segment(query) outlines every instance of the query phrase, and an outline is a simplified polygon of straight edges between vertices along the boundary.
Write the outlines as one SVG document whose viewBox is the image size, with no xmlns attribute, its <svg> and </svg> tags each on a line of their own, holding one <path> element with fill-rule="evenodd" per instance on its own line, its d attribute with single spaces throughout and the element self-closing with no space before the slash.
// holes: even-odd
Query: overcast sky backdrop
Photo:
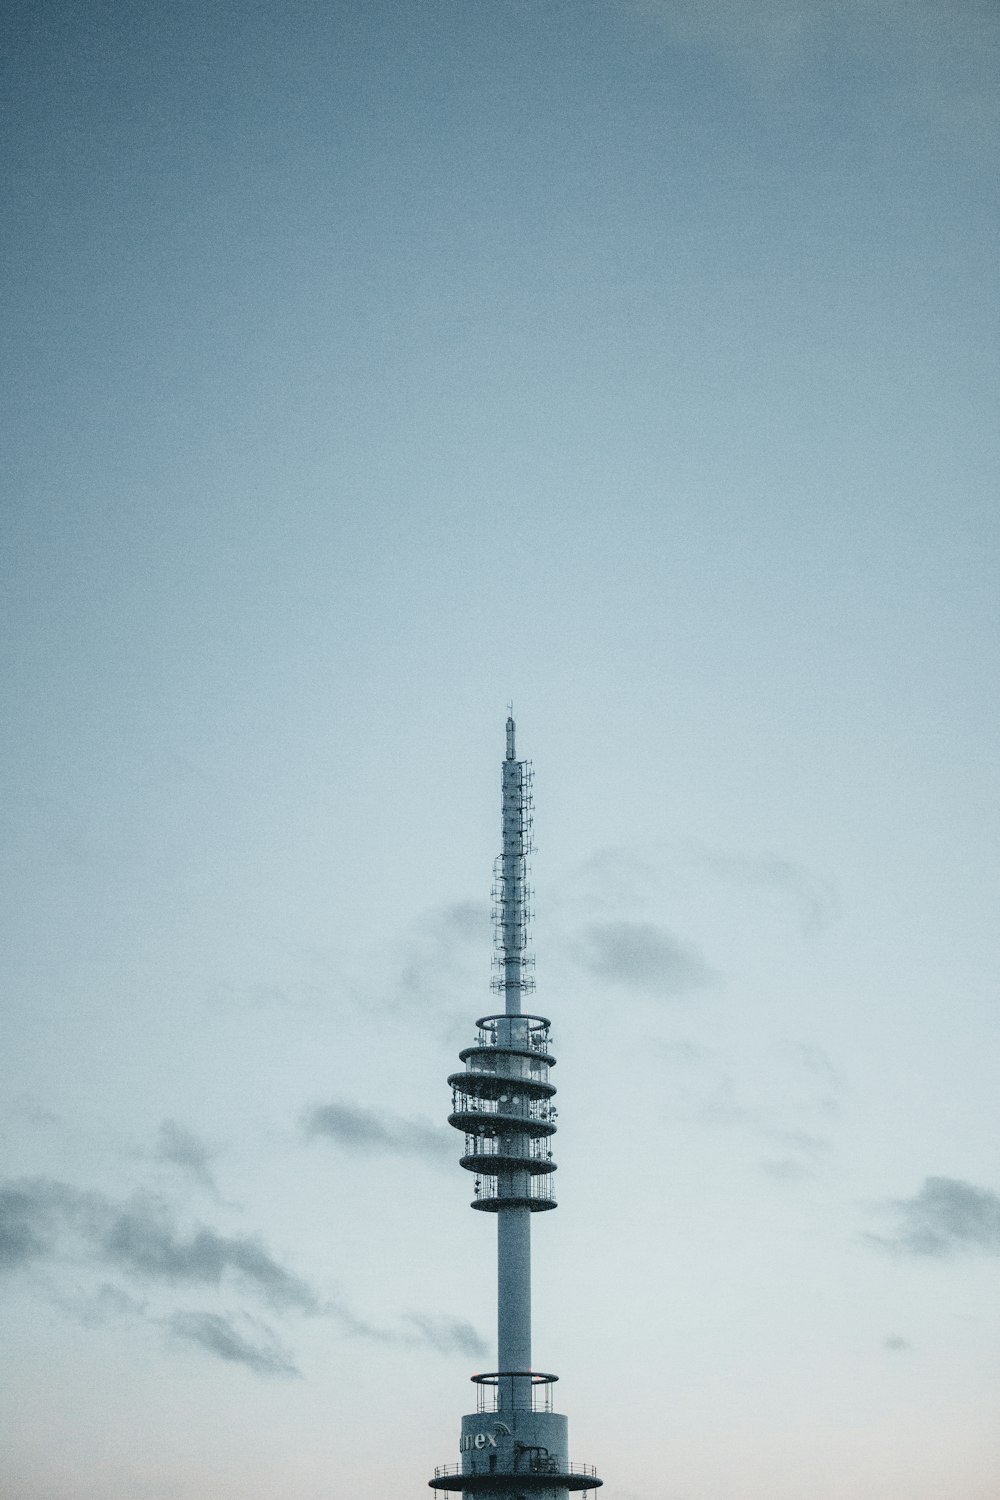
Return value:
<svg viewBox="0 0 1000 1500">
<path fill-rule="evenodd" d="M 998 415 L 997 172 L 1000 15 L 991 0 L 173 0 L 10 0 L 4 24 L 3 813 L 5 859 L 0 1490 L 12 1500 L 417 1500 L 435 1463 L 453 1462 L 472 1371 L 494 1366 L 494 1223 L 471 1212 L 444 1080 L 491 1000 L 489 900 L 507 700 L 536 771 L 538 1009 L 555 1019 L 560 1211 L 535 1222 L 536 1362 L 559 1373 L 575 1459 L 597 1464 L 613 1500 L 995 1500 L 1000 1462 L 1000 957 L 997 938 Z"/>
</svg>

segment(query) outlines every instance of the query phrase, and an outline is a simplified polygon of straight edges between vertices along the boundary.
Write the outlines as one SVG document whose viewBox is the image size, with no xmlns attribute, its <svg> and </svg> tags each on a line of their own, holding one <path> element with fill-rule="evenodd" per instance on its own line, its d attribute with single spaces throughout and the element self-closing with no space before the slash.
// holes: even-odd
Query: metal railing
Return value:
<svg viewBox="0 0 1000 1500">
<path fill-rule="evenodd" d="M 530 1401 L 530 1409 L 525 1403 L 523 1407 L 537 1413 L 551 1413 L 553 1409 L 553 1388 L 559 1377 L 553 1374 L 542 1372 L 491 1372 L 472 1376 L 472 1382 L 477 1388 L 477 1414 L 492 1414 L 501 1410 L 501 1397 L 507 1398 L 503 1401 L 504 1407 L 512 1410 L 522 1404 L 514 1396 L 523 1393 L 527 1385 Z"/>
<path fill-rule="evenodd" d="M 485 1159 L 491 1157 L 512 1155 L 510 1151 L 505 1150 L 498 1135 L 480 1135 L 467 1133 L 465 1139 L 465 1151 L 466 1155 Z M 530 1137 L 527 1142 L 527 1151 L 523 1158 L 527 1162 L 551 1162 L 553 1158 L 551 1144 L 552 1136 Z"/>
<path fill-rule="evenodd" d="M 566 1475 L 587 1477 L 595 1480 L 599 1477 L 595 1466 L 573 1462 L 560 1462 L 556 1459 L 546 1460 L 533 1459 L 527 1464 L 512 1471 L 500 1471 L 476 1464 L 476 1455 L 470 1455 L 470 1462 L 467 1468 L 461 1463 L 435 1466 L 434 1479 L 466 1474 L 472 1477 L 478 1477 L 486 1473 L 509 1473 L 513 1480 L 520 1474 L 531 1473 L 542 1473 L 551 1474 L 555 1477 Z"/>
<path fill-rule="evenodd" d="M 456 1114 L 476 1114 L 513 1120 L 525 1119 L 549 1122 L 558 1117 L 558 1108 L 550 1103 L 548 1098 L 534 1099 L 524 1095 L 503 1099 L 495 1099 L 467 1093 L 456 1085 L 452 1095 L 452 1112 Z"/>
<path fill-rule="evenodd" d="M 525 1012 L 518 1015 L 497 1014 L 481 1017 L 477 1020 L 478 1046 L 499 1048 L 527 1047 L 535 1051 L 546 1051 L 551 1044 L 550 1021 L 547 1017 Z"/>
<path fill-rule="evenodd" d="M 499 1055 L 485 1058 L 475 1055 L 466 1059 L 464 1070 L 474 1078 L 485 1076 L 492 1078 L 509 1079 L 515 1081 L 548 1082 L 548 1064 L 544 1055 L 529 1057 L 516 1053 L 505 1058 L 505 1065 L 502 1071 L 498 1066 L 501 1059 L 501 1049 L 496 1049 Z"/>
<path fill-rule="evenodd" d="M 513 1194 L 500 1190 L 498 1179 L 487 1175 L 477 1176 L 474 1181 L 474 1193 L 478 1203 L 509 1200 L 513 1197 L 520 1201 L 529 1200 L 547 1203 L 553 1201 L 555 1190 L 552 1174 L 547 1173 L 543 1175 L 529 1175 L 526 1186 L 527 1191 L 523 1192 L 519 1189 Z"/>
</svg>

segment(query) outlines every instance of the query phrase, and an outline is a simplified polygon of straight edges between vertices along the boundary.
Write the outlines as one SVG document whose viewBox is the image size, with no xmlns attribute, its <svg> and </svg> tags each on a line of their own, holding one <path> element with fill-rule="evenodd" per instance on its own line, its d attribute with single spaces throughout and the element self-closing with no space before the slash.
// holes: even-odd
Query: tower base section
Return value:
<svg viewBox="0 0 1000 1500">
<path fill-rule="evenodd" d="M 438 1468 L 428 1485 L 437 1491 L 459 1493 L 467 1497 L 491 1496 L 498 1500 L 568 1500 L 569 1493 L 595 1490 L 603 1484 L 591 1466 L 568 1461 L 568 1425 L 565 1416 L 554 1412 L 518 1408 L 491 1412 L 483 1411 L 463 1417 L 460 1443 L 461 1463 Z"/>
</svg>

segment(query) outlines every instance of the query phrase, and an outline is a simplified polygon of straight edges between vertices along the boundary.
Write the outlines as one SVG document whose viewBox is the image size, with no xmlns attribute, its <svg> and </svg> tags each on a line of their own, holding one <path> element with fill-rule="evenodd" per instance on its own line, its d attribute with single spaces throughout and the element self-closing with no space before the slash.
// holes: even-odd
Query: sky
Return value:
<svg viewBox="0 0 1000 1500">
<path fill-rule="evenodd" d="M 492 998 L 490 888 L 508 700 L 536 776 L 535 1007 L 554 1021 L 559 1211 L 534 1221 L 535 1361 L 557 1374 L 575 1461 L 595 1464 L 614 1500 L 995 1500 L 1000 1469 L 1000 1251 L 997 672 L 1000 653 L 997 226 L 999 12 L 985 0 L 364 0 L 11 1 L 3 34 L 2 372 L 3 984 L 0 1493 L 12 1500 L 396 1500 L 454 1461 L 470 1375 L 495 1361 L 495 1232 L 470 1203 L 445 1080 Z"/>
</svg>

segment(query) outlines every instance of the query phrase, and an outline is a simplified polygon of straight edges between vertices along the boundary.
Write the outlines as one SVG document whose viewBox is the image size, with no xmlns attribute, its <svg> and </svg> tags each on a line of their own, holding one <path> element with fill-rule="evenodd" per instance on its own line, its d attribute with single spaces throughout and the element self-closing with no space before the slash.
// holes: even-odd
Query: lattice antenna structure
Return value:
<svg viewBox="0 0 1000 1500">
<path fill-rule="evenodd" d="M 502 851 L 493 865 L 492 912 L 494 930 L 493 989 L 504 994 L 506 1013 L 515 1015 L 520 1009 L 520 996 L 534 989 L 534 958 L 528 951 L 528 935 L 532 914 L 530 906 L 533 894 L 528 884 L 529 857 L 533 852 L 533 769 L 530 762 L 516 760 L 514 717 L 508 716 L 506 730 L 506 754 L 502 769 Z"/>
<path fill-rule="evenodd" d="M 465 1136 L 460 1165 L 475 1176 L 472 1209 L 497 1216 L 497 1370 L 472 1376 L 477 1395 L 475 1412 L 461 1417 L 459 1462 L 439 1467 L 429 1482 L 434 1490 L 460 1492 L 469 1500 L 486 1494 L 504 1500 L 568 1500 L 569 1492 L 586 1492 L 603 1484 L 593 1468 L 568 1459 L 568 1418 L 553 1410 L 552 1389 L 558 1377 L 532 1368 L 530 1220 L 535 1213 L 554 1210 L 552 1141 L 558 1127 L 550 1070 L 555 1066 L 548 1018 L 522 1011 L 522 996 L 535 988 L 527 945 L 529 921 L 528 857 L 532 851 L 532 769 L 516 756 L 513 712 L 506 720 L 506 753 L 502 770 L 502 851 L 494 867 L 493 906 L 495 945 L 493 989 L 504 995 L 504 1012 L 479 1018 L 475 1042 L 460 1053 L 463 1070 L 449 1076 L 453 1102 L 448 1122 Z"/>
</svg>

